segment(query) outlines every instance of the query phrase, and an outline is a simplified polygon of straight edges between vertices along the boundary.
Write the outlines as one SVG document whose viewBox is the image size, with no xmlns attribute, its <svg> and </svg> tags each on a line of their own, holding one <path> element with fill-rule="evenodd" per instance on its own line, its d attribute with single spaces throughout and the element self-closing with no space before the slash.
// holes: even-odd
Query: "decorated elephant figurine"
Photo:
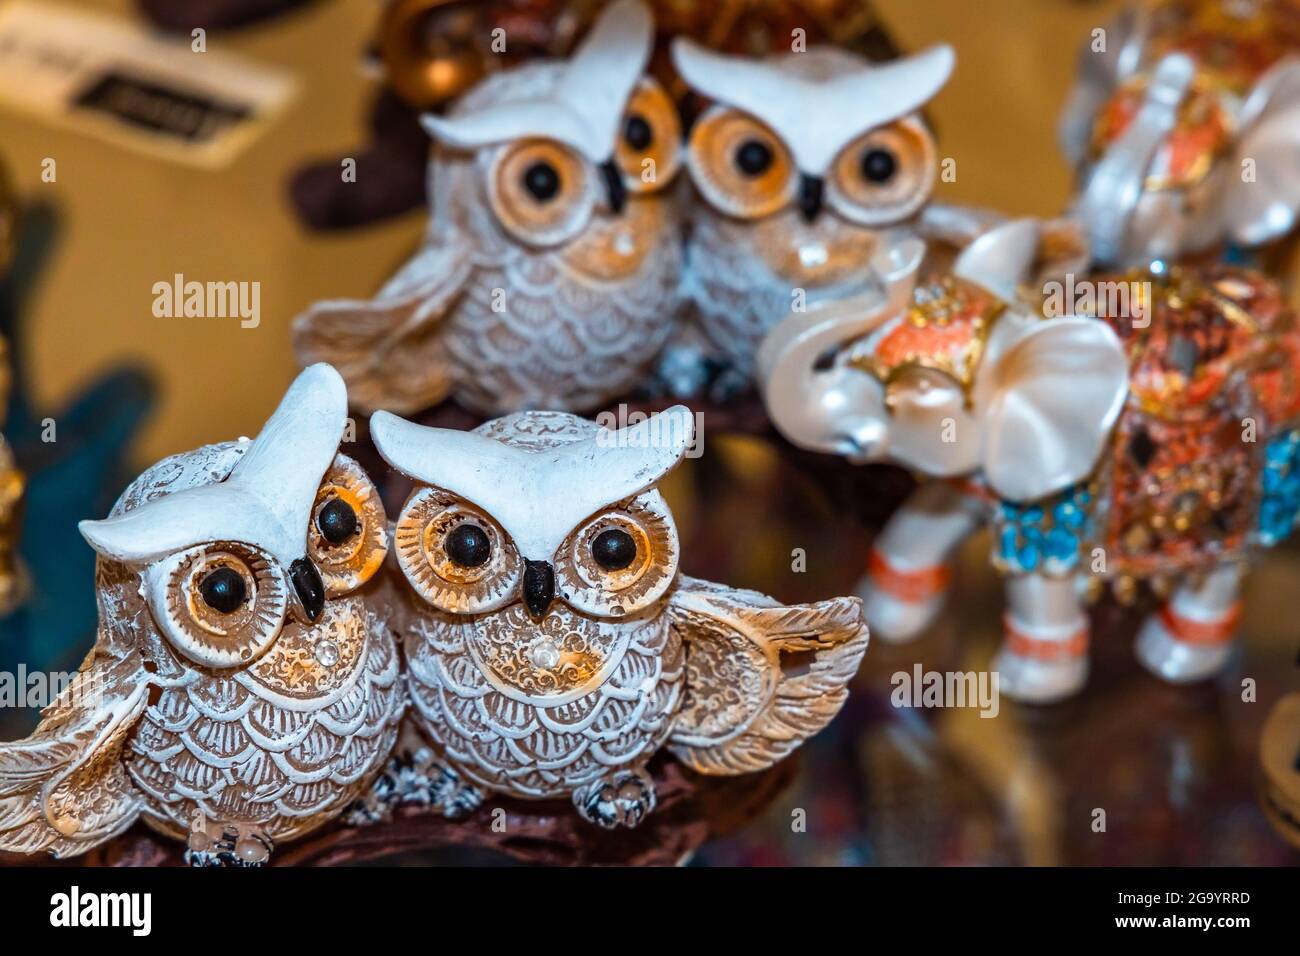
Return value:
<svg viewBox="0 0 1300 956">
<path fill-rule="evenodd" d="M 1137 653 L 1149 670 L 1172 682 L 1189 682 L 1213 675 L 1228 659 L 1240 607 L 1237 589 L 1251 546 L 1272 544 L 1289 534 L 1300 508 L 1300 431 L 1292 426 L 1300 409 L 1300 336 L 1276 286 L 1255 273 L 1229 266 L 1132 272 L 1086 285 L 1101 295 L 1079 296 L 1066 315 L 1026 285 L 1041 243 L 1038 223 L 1020 219 L 976 240 L 958 259 L 951 274 L 916 283 L 923 250 L 916 240 L 901 241 L 875 257 L 876 288 L 860 297 L 789 318 L 777 326 L 759 351 L 760 380 L 772 422 L 793 444 L 863 462 L 892 460 L 935 479 L 915 492 L 876 539 L 862 591 L 868 623 L 881 640 L 902 642 L 919 634 L 939 612 L 949 581 L 949 558 L 961 540 L 985 523 L 993 524 L 994 562 L 1008 576 L 1004 643 L 995 662 L 1005 693 L 1025 701 L 1050 702 L 1079 691 L 1087 677 L 1088 621 L 1080 602 L 1090 578 L 1109 583 L 1124 600 L 1146 581 L 1165 599 L 1140 630 Z"/>
<path fill-rule="evenodd" d="M 1175 261 L 1223 247 L 1256 248 L 1292 233 L 1300 206 L 1300 23 L 1291 4 L 1260 4 L 1254 12 L 1227 3 L 1167 1 L 1136 10 L 1099 38 L 1094 35 L 1081 53 L 1080 77 L 1061 120 L 1061 145 L 1079 173 L 1080 190 L 1074 214 L 1087 225 L 1095 264 L 1112 268 Z M 1266 23 L 1269 13 L 1287 13 L 1286 23 Z"/>
</svg>

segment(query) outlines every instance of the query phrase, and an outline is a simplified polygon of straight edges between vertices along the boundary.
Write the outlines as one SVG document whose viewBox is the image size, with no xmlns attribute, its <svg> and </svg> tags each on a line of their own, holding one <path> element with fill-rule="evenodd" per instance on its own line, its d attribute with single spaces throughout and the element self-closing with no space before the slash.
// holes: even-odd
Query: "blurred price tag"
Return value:
<svg viewBox="0 0 1300 956">
<path fill-rule="evenodd" d="M 0 7 L 0 103 L 47 121 L 90 133 L 122 145 L 180 162 L 211 168 L 224 166 L 260 135 L 293 97 L 296 85 L 289 74 L 226 52 L 198 52 L 190 38 L 162 38 L 129 21 L 99 13 L 23 0 Z"/>
</svg>

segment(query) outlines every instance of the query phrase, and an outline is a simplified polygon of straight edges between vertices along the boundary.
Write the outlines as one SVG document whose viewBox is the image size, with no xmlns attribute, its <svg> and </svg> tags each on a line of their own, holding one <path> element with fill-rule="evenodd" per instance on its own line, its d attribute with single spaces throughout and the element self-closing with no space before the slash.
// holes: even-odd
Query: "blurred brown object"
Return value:
<svg viewBox="0 0 1300 956">
<path fill-rule="evenodd" d="M 1190 54 L 1201 69 L 1238 94 L 1243 94 L 1271 67 L 1286 55 L 1300 52 L 1300 2 L 1293 0 L 1147 0 L 1141 11 L 1146 20 L 1151 62 L 1158 61 L 1164 54 L 1176 51 Z"/>
<path fill-rule="evenodd" d="M 19 218 L 19 206 L 7 170 L 0 164 L 0 277 L 6 273 L 15 253 Z M 8 388 L 8 377 L 6 377 L 2 395 L 7 396 Z"/>
<path fill-rule="evenodd" d="M 197 28 L 208 30 L 230 29 L 253 24 L 316 1 L 314 0 L 139 0 L 140 9 L 155 25 L 165 30 L 180 32 L 189 32 Z"/>
<path fill-rule="evenodd" d="M 8 442 L 0 434 L 0 617 L 6 615 L 21 602 L 26 592 L 26 576 L 17 554 L 18 540 L 21 529 L 25 478 L 18 468 Z M 19 215 L 19 207 L 6 170 L 0 165 L 0 278 L 7 272 L 15 252 Z M 0 338 L 0 423 L 6 418 L 12 374 L 7 343 Z"/>
<path fill-rule="evenodd" d="M 1259 758 L 1262 774 L 1260 784 L 1260 800 L 1268 820 L 1280 837 L 1293 846 L 1300 850 L 1300 693 L 1292 693 L 1279 700 L 1270 712 L 1261 733 Z"/>
<path fill-rule="evenodd" d="M 382 18 L 377 45 L 388 83 L 409 105 L 421 109 L 438 108 L 464 93 L 489 72 L 510 67 L 532 58 L 562 56 L 571 50 L 606 3 L 601 0 L 391 0 Z M 650 68 L 665 85 L 680 96 L 685 90 L 673 71 L 668 48 L 673 37 L 686 36 L 713 48 L 744 55 L 760 56 L 792 48 L 797 38 L 806 44 L 829 43 L 848 48 L 876 60 L 893 58 L 898 52 L 885 31 L 875 8 L 868 0 L 646 0 L 654 15 L 658 37 Z M 500 37 L 500 50 L 493 47 L 495 37 Z"/>
<path fill-rule="evenodd" d="M 362 827 L 334 826 L 276 851 L 271 866 L 333 866 L 365 863 L 453 848 L 488 851 L 519 862 L 546 865 L 618 865 L 669 866 L 683 864 L 705 841 L 730 833 L 763 811 L 790 783 L 797 772 L 797 756 L 785 760 L 767 771 L 741 777 L 707 777 L 694 773 L 670 757 L 662 757 L 651 763 L 659 803 L 654 811 L 639 828 L 605 831 L 579 818 L 567 801 L 529 801 L 493 796 L 464 820 L 452 820 L 422 807 L 400 807 L 390 821 Z M 176 866 L 183 863 L 183 846 L 140 825 L 82 857 L 64 861 L 0 853 L 0 865 Z"/>
</svg>

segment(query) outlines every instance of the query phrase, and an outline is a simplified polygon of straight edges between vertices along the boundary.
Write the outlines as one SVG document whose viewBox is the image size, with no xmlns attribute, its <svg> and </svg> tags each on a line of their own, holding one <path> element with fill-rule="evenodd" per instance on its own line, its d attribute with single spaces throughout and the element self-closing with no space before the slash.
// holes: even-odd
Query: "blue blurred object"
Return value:
<svg viewBox="0 0 1300 956">
<path fill-rule="evenodd" d="M 29 671 L 74 670 L 92 643 L 97 616 L 94 586 L 94 554 L 76 530 L 79 519 L 104 515 L 134 472 L 125 461 L 129 446 L 154 401 L 154 383 L 140 370 L 128 368 L 115 371 L 93 383 L 61 411 L 54 413 L 35 409 L 23 319 L 25 302 L 51 249 L 57 229 L 56 215 L 45 206 L 24 210 L 14 264 L 0 283 L 0 331 L 10 343 L 13 385 L 4 431 L 28 486 L 18 551 L 31 583 L 26 600 L 0 622 L 0 670 L 14 672 L 21 661 Z M 34 727 L 38 714 L 17 708 L 0 715 L 0 739 L 12 737 Z M 47 421 L 53 421 L 56 441 L 45 440 Z"/>
<path fill-rule="evenodd" d="M 1291 429 L 1271 438 L 1265 450 L 1265 465 L 1261 477 L 1261 498 L 1258 519 L 1257 535 L 1262 545 L 1273 546 L 1288 537 L 1300 516 L 1300 429 Z"/>
</svg>

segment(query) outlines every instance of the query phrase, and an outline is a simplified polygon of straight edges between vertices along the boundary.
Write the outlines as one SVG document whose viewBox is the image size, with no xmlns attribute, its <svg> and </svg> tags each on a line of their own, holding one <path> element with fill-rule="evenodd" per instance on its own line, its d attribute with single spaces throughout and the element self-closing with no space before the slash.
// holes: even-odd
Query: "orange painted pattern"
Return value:
<svg viewBox="0 0 1300 956">
<path fill-rule="evenodd" d="M 1012 653 L 1040 660 L 1049 661 L 1080 657 L 1086 654 L 1089 646 L 1089 632 L 1086 624 L 1073 634 L 1064 639 L 1047 639 L 1030 635 L 1016 627 L 1009 613 L 1003 615 L 1004 647 Z"/>
<path fill-rule="evenodd" d="M 1212 621 L 1195 620 L 1179 615 L 1168 605 L 1164 606 L 1159 613 L 1161 621 L 1174 639 L 1184 643 L 1206 646 L 1220 645 L 1231 641 L 1240 618 L 1242 609 L 1241 602 L 1237 602 L 1223 617 Z"/>
<path fill-rule="evenodd" d="M 904 571 L 892 564 L 880 551 L 872 549 L 869 561 L 869 573 L 873 584 L 883 592 L 906 603 L 920 603 L 946 590 L 951 579 L 951 570 L 946 564 Z"/>
</svg>

